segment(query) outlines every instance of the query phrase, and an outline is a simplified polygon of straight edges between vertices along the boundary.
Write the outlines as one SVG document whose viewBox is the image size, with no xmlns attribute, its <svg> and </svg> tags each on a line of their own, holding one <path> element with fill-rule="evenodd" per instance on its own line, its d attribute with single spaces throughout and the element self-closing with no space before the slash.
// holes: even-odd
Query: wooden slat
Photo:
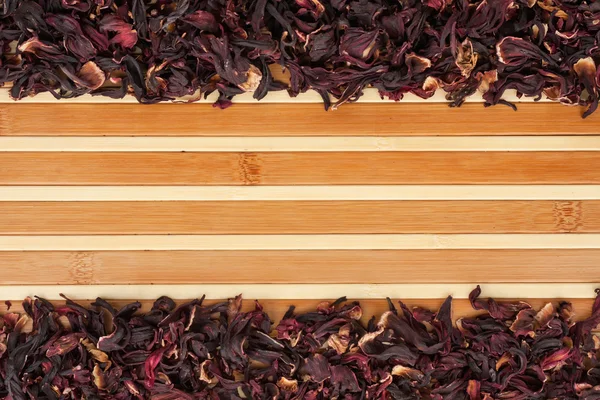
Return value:
<svg viewBox="0 0 600 400">
<path fill-rule="evenodd" d="M 260 303 L 276 325 L 287 311 L 290 305 L 296 305 L 296 315 L 305 312 L 314 311 L 319 302 L 314 300 L 261 300 Z M 389 310 L 386 299 L 359 299 L 363 311 L 362 322 L 366 324 L 372 316 L 378 317 L 384 312 Z M 590 316 L 593 299 L 565 299 L 572 303 L 575 314 L 573 319 L 580 320 Z M 482 312 L 473 310 L 468 300 L 456 299 L 453 303 L 453 318 L 472 317 Z M 445 299 L 414 299 L 403 301 L 409 307 L 422 307 L 436 311 Z M 559 299 L 528 299 L 527 302 L 534 308 L 539 309 L 549 302 L 558 303 Z M 10 312 L 24 312 L 20 300 L 13 300 Z M 252 299 L 245 299 L 241 308 L 245 311 L 254 310 L 254 303 Z M 119 308 L 132 301 L 109 301 L 114 307 Z M 153 301 L 142 301 L 142 311 L 150 309 Z M 0 314 L 4 314 L 7 308 L 5 303 L 0 301 Z M 83 305 L 88 305 L 94 300 L 76 300 Z M 52 301 L 53 304 L 62 305 L 65 301 Z M 31 321 L 24 330 L 27 331 L 31 329 Z M 212 304 L 217 301 L 206 301 L 205 304 Z M 392 299 L 397 306 L 397 299 Z M 182 299 L 180 303 L 187 301 Z"/>
<path fill-rule="evenodd" d="M 160 251 L 253 250 L 398 250 L 473 249 L 600 249 L 600 234 L 580 234 L 562 233 L 540 234 L 486 234 L 292 234 L 277 234 L 255 235 L 234 234 L 210 235 L 80 235 L 0 235 L 0 251 L 112 251 L 116 250 L 133 251 L 162 250 Z"/>
<path fill-rule="evenodd" d="M 526 151 L 530 152 L 551 151 L 600 151 L 600 136 L 581 136 L 318 136 L 294 136 L 268 137 L 246 136 L 211 136 L 207 137 L 173 136 L 152 137 L 146 136 L 14 136 L 0 136 L 0 152 L 168 152 L 321 152 L 344 151 L 356 152 L 409 151 Z"/>
<path fill-rule="evenodd" d="M 600 249 L 579 249 L 573 250 L 537 249 L 533 250 L 341 250 L 319 251 L 300 250 L 294 251 L 118 251 L 72 252 L 51 251 L 43 252 L 0 252 L 0 285 L 28 285 L 119 284 L 125 282 L 132 284 L 175 284 L 185 282 L 190 284 L 239 283 L 324 283 L 347 284 L 421 283 L 556 282 L 600 282 L 600 271 L 598 264 Z"/>
<path fill-rule="evenodd" d="M 547 233 L 570 232 L 591 233 L 600 232 L 600 201 L 584 201 L 259 201 L 237 202 L 8 202 L 0 202 L 0 234 L 22 234 L 26 235 L 47 234 L 194 234 L 359 233 Z"/>
<path fill-rule="evenodd" d="M 15 185 L 279 185 L 306 184 L 322 185 L 333 184 L 570 184 L 600 184 L 600 152 L 357 152 L 303 152 L 229 153 L 220 152 L 206 153 L 124 153 L 120 152 L 96 153 L 67 152 L 63 153 L 27 152 L 8 152 L 0 156 L 0 184 Z"/>
<path fill-rule="evenodd" d="M 234 104 L 250 104 L 254 105 L 275 104 L 312 104 L 323 105 L 323 98 L 315 91 L 309 91 L 299 94 L 295 97 L 290 97 L 287 91 L 272 91 L 259 101 L 254 98 L 254 92 L 245 92 L 235 96 L 232 100 Z M 139 104 L 138 100 L 130 94 L 119 100 L 104 96 L 95 96 L 90 94 L 57 100 L 50 92 L 42 92 L 33 96 L 25 97 L 19 100 L 17 104 L 46 104 L 50 105 L 77 104 Z M 433 104 L 438 103 L 448 104 L 449 102 L 446 98 L 446 92 L 439 90 L 429 99 L 423 99 L 412 93 L 405 94 L 402 100 L 402 104 L 419 103 Z M 390 103 L 396 102 L 387 98 L 382 99 L 377 89 L 371 88 L 365 88 L 356 103 L 362 104 L 369 103 L 381 104 Z M 204 98 L 198 90 L 195 94 L 176 98 L 175 102 L 184 103 L 193 98 L 195 105 L 212 105 L 218 100 L 219 94 L 214 92 Z M 535 101 L 533 97 L 518 97 L 515 90 L 509 89 L 502 96 L 504 100 L 515 103 L 531 103 Z M 10 83 L 0 88 L 0 104 L 14 104 L 15 100 L 10 96 L 9 87 L 13 86 Z M 466 103 L 477 103 L 483 106 L 484 100 L 482 94 L 478 92 L 464 99 Z M 538 103 L 553 102 L 546 97 L 542 96 Z M 116 87 L 111 83 L 102 86 L 106 88 Z M 332 103 L 337 100 L 331 97 Z M 162 104 L 171 104 L 169 101 Z"/>
<path fill-rule="evenodd" d="M 0 201 L 209 201 L 316 200 L 487 200 L 600 200 L 600 185 L 571 185 L 312 185 L 250 186 L 184 186 L 178 185 L 160 186 L 36 186 L 0 185 Z"/>
<path fill-rule="evenodd" d="M 272 299 L 310 299 L 317 300 L 328 297 L 336 298 L 344 296 L 352 298 L 379 299 L 389 297 L 401 297 L 405 299 L 421 299 L 426 292 L 428 298 L 442 299 L 450 295 L 457 299 L 467 299 L 476 283 L 418 283 L 352 284 L 308 283 L 297 284 L 289 283 L 284 284 L 264 283 L 236 284 L 229 283 L 223 284 L 189 284 L 185 283 L 175 284 L 135 284 L 101 285 L 0 285 L 0 292 L 6 298 L 23 298 L 27 296 L 38 296 L 51 300 L 62 300 L 61 293 L 68 293 L 74 298 L 86 298 L 90 293 L 109 299 L 124 299 L 153 300 L 161 296 L 169 296 L 175 298 L 192 298 L 203 292 L 208 299 L 220 299 L 229 297 L 234 293 L 241 293 L 248 298 Z M 552 298 L 594 298 L 598 283 L 515 283 L 510 283 L 485 283 L 484 290 L 486 295 L 499 299 L 521 298 L 522 299 L 547 297 Z"/>
<path fill-rule="evenodd" d="M 86 136 L 109 135 L 123 136 L 138 135 L 146 136 L 181 135 L 204 136 L 226 135 L 230 136 L 387 135 L 524 135 L 599 134 L 598 114 L 582 121 L 580 108 L 563 106 L 558 104 L 519 104 L 517 113 L 505 106 L 485 108 L 480 104 L 466 104 L 459 109 L 450 108 L 445 104 L 348 104 L 335 111 L 325 113 L 321 104 L 238 104 L 223 111 L 214 109 L 211 105 L 180 105 L 162 104 L 156 105 L 120 104 L 5 104 L 0 107 L 0 135 L 71 135 Z"/>
</svg>

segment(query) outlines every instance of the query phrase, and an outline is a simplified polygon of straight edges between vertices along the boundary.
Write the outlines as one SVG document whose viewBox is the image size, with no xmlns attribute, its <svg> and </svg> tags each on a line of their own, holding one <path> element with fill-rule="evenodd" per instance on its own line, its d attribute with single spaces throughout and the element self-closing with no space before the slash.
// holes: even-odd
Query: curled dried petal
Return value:
<svg viewBox="0 0 600 400">
<path fill-rule="evenodd" d="M 457 48 L 456 61 L 455 61 L 463 76 L 468 77 L 470 76 L 477 63 L 479 55 L 473 50 L 473 45 L 471 41 L 467 38 Z"/>
<path fill-rule="evenodd" d="M 596 110 L 598 106 L 598 97 L 596 83 L 596 66 L 592 57 L 588 57 L 586 58 L 581 58 L 574 64 L 573 69 L 583 84 L 589 98 L 588 101 L 589 106 L 583 115 L 584 118 L 588 116 Z"/>
<path fill-rule="evenodd" d="M 289 379 L 285 377 L 281 377 L 277 382 L 277 386 L 282 390 L 286 392 L 292 393 L 296 393 L 298 390 L 298 381 L 294 379 Z"/>
</svg>

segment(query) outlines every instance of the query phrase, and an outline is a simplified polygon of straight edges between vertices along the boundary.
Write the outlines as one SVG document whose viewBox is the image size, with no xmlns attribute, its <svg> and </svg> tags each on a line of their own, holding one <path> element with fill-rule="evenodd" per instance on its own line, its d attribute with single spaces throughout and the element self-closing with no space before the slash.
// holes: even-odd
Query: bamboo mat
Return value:
<svg viewBox="0 0 600 400">
<path fill-rule="evenodd" d="M 600 116 L 580 119 L 581 109 L 548 103 L 521 103 L 517 113 L 504 106 L 485 108 L 480 104 L 467 104 L 457 110 L 440 103 L 368 103 L 345 105 L 336 111 L 324 112 L 321 105 L 308 103 L 238 104 L 226 110 L 216 110 L 209 104 L 145 106 L 127 103 L 45 102 L 0 103 L 0 298 L 15 302 L 28 295 L 40 295 L 57 302 L 60 293 L 82 300 L 103 296 L 120 304 L 128 300 L 141 300 L 146 305 L 162 294 L 181 300 L 206 294 L 213 300 L 243 293 L 247 299 L 259 299 L 276 319 L 293 303 L 302 311 L 314 307 L 319 301 L 345 295 L 364 303 L 365 319 L 386 309 L 385 296 L 406 299 L 409 304 L 436 308 L 448 294 L 456 296 L 455 317 L 472 314 L 466 296 L 479 283 L 487 296 L 528 299 L 535 307 L 559 298 L 572 300 L 580 318 L 588 314 L 600 274 Z"/>
</svg>

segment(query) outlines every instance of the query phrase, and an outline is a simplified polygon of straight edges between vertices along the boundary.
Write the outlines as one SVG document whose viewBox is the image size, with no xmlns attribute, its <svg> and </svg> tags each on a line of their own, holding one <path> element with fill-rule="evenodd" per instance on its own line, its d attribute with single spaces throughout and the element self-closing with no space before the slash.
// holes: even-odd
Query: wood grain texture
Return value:
<svg viewBox="0 0 600 400">
<path fill-rule="evenodd" d="M 314 311 L 319 302 L 314 300 L 280 299 L 282 300 L 260 300 L 260 303 L 271 318 L 274 324 L 278 324 L 291 305 L 295 306 L 295 313 L 300 314 L 306 312 Z M 363 311 L 361 322 L 365 325 L 372 316 L 378 318 L 382 313 L 389 310 L 388 302 L 384 299 L 358 299 Z M 481 314 L 481 311 L 473 310 L 468 300 L 456 299 L 453 303 L 452 315 L 454 319 L 471 317 Z M 588 317 L 591 313 L 593 299 L 565 299 L 573 304 L 574 320 L 581 320 Z M 412 299 L 414 300 L 402 300 L 409 308 L 422 307 L 436 311 L 445 299 Z M 549 302 L 558 305 L 558 299 L 528 299 L 527 303 L 535 309 L 539 309 Z M 10 312 L 24 312 L 21 303 L 22 299 L 11 301 L 12 305 Z M 242 310 L 251 311 L 255 306 L 253 300 L 247 299 L 242 302 Z M 117 309 L 135 300 L 122 300 L 118 301 L 112 300 L 110 303 Z M 148 310 L 152 307 L 153 301 L 140 301 L 142 312 Z M 7 307 L 4 302 L 0 302 L 0 314 L 7 313 Z M 94 300 L 76 300 L 80 304 L 88 306 Z M 31 331 L 31 322 L 30 320 L 24 331 Z M 62 305 L 65 301 L 50 301 L 56 305 Z M 203 304 L 210 305 L 218 301 L 207 301 Z M 187 300 L 182 299 L 177 302 L 182 303 Z M 335 299 L 325 299 L 322 301 L 331 301 Z M 397 305 L 397 299 L 391 300 Z"/>
<path fill-rule="evenodd" d="M 506 107 L 485 108 L 475 103 L 454 110 L 443 104 L 351 104 L 333 112 L 323 112 L 321 104 L 238 104 L 222 112 L 209 105 L 65 104 L 0 104 L 0 133 L 7 141 L 0 158 L 0 183 L 6 191 L 18 186 L 28 190 L 42 184 L 81 192 L 89 188 L 123 191 L 117 199 L 109 192 L 73 194 L 63 200 L 60 192 L 23 192 L 17 197 L 0 197 L 0 285 L 7 298 L 38 293 L 57 299 L 60 290 L 75 297 L 152 298 L 163 293 L 185 297 L 207 292 L 212 299 L 235 294 L 237 289 L 252 296 L 277 299 L 263 301 L 266 311 L 277 321 L 292 303 L 301 311 L 313 310 L 321 297 L 348 293 L 364 299 L 364 320 L 388 309 L 382 296 L 442 297 L 449 293 L 464 298 L 475 283 L 485 283 L 493 296 L 546 296 L 591 297 L 599 275 L 600 200 L 594 190 L 600 187 L 599 116 L 580 120 L 581 109 L 551 104 L 519 104 L 517 113 Z M 503 193 L 497 186 L 493 195 L 458 190 L 458 185 L 504 185 L 521 185 Z M 574 299 L 577 317 L 589 315 L 592 299 Z M 455 318 L 475 313 L 465 299 L 455 301 Z M 408 300 L 408 304 L 437 309 L 442 300 Z M 403 189 L 402 184 L 436 191 L 386 192 L 387 187 Z M 170 188 L 232 190 L 228 192 L 169 192 Z M 369 185 L 342 192 L 325 192 L 343 185 Z M 563 192 L 571 185 L 591 185 L 585 191 Z M 450 198 L 439 198 L 443 185 L 453 190 Z M 243 199 L 237 191 L 265 189 Z M 285 192 L 297 184 L 314 192 Z M 370 199 L 352 193 L 372 190 Z M 540 308 L 546 301 L 535 299 L 527 301 Z M 135 187 L 151 186 L 149 192 L 135 192 Z M 564 185 L 537 191 L 538 185 Z M 253 307 L 252 301 L 244 302 L 245 310 Z"/>
<path fill-rule="evenodd" d="M 600 234 L 583 234 L 561 233 L 539 234 L 492 234 L 488 233 L 474 234 L 433 234 L 275 234 L 253 235 L 236 234 L 190 235 L 36 235 L 0 235 L 0 251 L 73 251 L 77 252 L 104 251 L 136 251 L 159 250 L 163 251 L 248 250 L 384 250 L 489 249 L 600 249 Z"/>
<path fill-rule="evenodd" d="M 35 252 L 0 252 L 0 285 L 65 285 L 120 284 L 124 282 L 132 284 L 176 284 L 184 282 L 189 284 L 238 283 L 321 283 L 344 284 L 426 283 L 559 282 L 600 282 L 600 271 L 598 264 L 600 249 L 560 250 L 556 249 L 508 250 L 344 250 L 314 251 L 307 250 L 275 251 L 112 251 L 67 252 L 59 251 Z"/>
<path fill-rule="evenodd" d="M 0 108 L 0 135 L 50 136 L 55 135 L 98 136 L 104 135 L 125 136 L 135 135 L 150 136 L 178 135 L 183 136 L 274 136 L 401 135 L 546 135 L 599 134 L 598 115 L 593 116 L 585 120 L 580 119 L 582 111 L 577 107 L 568 107 L 558 104 L 519 104 L 517 113 L 508 107 L 500 106 L 485 108 L 480 104 L 466 104 L 460 108 L 451 108 L 444 104 L 348 104 L 335 111 L 324 113 L 322 104 L 238 104 L 223 111 L 214 109 L 211 105 L 183 105 L 161 104 L 155 105 L 119 104 L 3 104 Z"/>
<path fill-rule="evenodd" d="M 131 94 L 119 99 L 115 99 L 105 96 L 86 94 L 77 97 L 63 98 L 59 101 L 49 92 L 42 92 L 32 96 L 28 96 L 19 100 L 17 104 L 47 104 L 52 105 L 61 104 L 135 104 L 139 105 L 139 101 Z M 323 100 L 319 93 L 310 90 L 291 98 L 287 91 L 272 91 L 259 101 L 254 98 L 254 92 L 244 92 L 235 96 L 232 100 L 234 104 L 250 104 L 254 105 L 277 104 L 317 104 L 322 106 Z M 410 92 L 403 95 L 402 104 L 419 103 L 433 104 L 438 103 L 448 104 L 449 102 L 446 98 L 446 92 L 439 90 L 426 100 Z M 368 87 L 362 90 L 362 95 L 355 103 L 362 104 L 368 103 L 383 104 L 388 103 L 392 104 L 396 103 L 393 99 L 382 99 L 377 89 Z M 195 94 L 178 98 L 174 100 L 181 104 L 194 98 L 194 105 L 213 105 L 218 99 L 220 93 L 216 92 L 200 97 L 200 92 L 198 90 Z M 531 103 L 535 101 L 532 97 L 519 97 L 514 89 L 509 89 L 504 92 L 502 98 L 507 101 L 515 103 Z M 15 100 L 10 96 L 8 88 L 13 85 L 9 83 L 0 88 L 0 104 L 14 104 Z M 483 106 L 484 100 L 482 94 L 478 92 L 465 98 L 465 103 L 477 103 Z M 537 103 L 553 102 L 545 95 Z M 115 88 L 115 85 L 109 83 L 102 86 Z M 337 100 L 331 96 L 332 103 Z M 172 104 L 170 101 L 162 104 Z M 281 75 L 280 71 L 277 75 Z"/>
<path fill-rule="evenodd" d="M 246 201 L 337 200 L 563 200 L 600 200 L 600 185 L 571 185 L 329 185 L 233 186 L 184 186 L 178 185 L 162 186 L 105 186 L 62 186 L 58 185 L 48 186 L 35 185 L 25 186 L 12 185 L 0 186 L 0 201 Z"/>
<path fill-rule="evenodd" d="M 238 153 L 216 152 L 209 153 L 161 152 L 148 153 L 98 152 L 89 153 L 73 152 L 8 152 L 0 156 L 0 184 L 7 185 L 291 185 L 298 184 L 325 185 L 398 184 L 600 184 L 600 152 L 333 152 L 294 152 Z"/>
<path fill-rule="evenodd" d="M 354 152 L 411 151 L 526 151 L 530 152 L 551 151 L 600 151 L 600 136 L 587 135 L 571 136 L 286 136 L 277 137 L 243 136 L 158 136 L 154 137 L 140 136 L 0 136 L 0 152 L 163 152 L 321 152 L 344 151 Z"/>
<path fill-rule="evenodd" d="M 28 296 L 39 296 L 49 300 L 62 300 L 62 293 L 68 293 L 73 298 L 87 298 L 91 292 L 102 298 L 117 300 L 122 299 L 154 300 L 161 296 L 168 296 L 172 298 L 192 298 L 203 294 L 208 299 L 222 299 L 241 293 L 247 298 L 257 298 L 265 300 L 292 299 L 319 300 L 323 298 L 338 298 L 342 297 L 366 299 L 380 299 L 390 297 L 399 297 L 405 299 L 422 299 L 425 292 L 430 299 L 443 299 L 450 295 L 457 299 L 468 299 L 476 283 L 398 283 L 376 284 L 317 284 L 313 283 L 291 284 L 258 283 L 242 284 L 186 284 L 129 284 L 107 285 L 0 285 L 0 292 L 6 298 L 24 298 Z M 515 283 L 511 283 L 485 283 L 483 288 L 486 296 L 491 296 L 497 300 L 518 298 L 525 299 L 546 297 L 551 298 L 569 298 L 590 299 L 595 297 L 595 293 L 598 283 Z"/>
<path fill-rule="evenodd" d="M 567 232 L 590 233 L 600 232 L 600 201 L 583 201 L 297 201 L 191 202 L 0 202 L 1 217 L 0 234 L 10 235 L 65 234 L 282 234 L 387 233 L 552 233 Z"/>
</svg>

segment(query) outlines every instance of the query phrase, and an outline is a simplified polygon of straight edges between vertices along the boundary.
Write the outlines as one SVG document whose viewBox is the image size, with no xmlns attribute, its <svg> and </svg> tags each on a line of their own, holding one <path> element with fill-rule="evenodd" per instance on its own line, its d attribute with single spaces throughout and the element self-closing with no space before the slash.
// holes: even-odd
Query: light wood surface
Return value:
<svg viewBox="0 0 600 400">
<path fill-rule="evenodd" d="M 248 235 L 241 234 L 229 235 L 212 234 L 206 235 L 42 235 L 0 235 L 0 251 L 61 251 L 162 250 L 168 251 L 187 250 L 368 250 L 493 249 L 600 249 L 600 234 L 584 234 L 562 233 L 540 234 L 436 234 L 282 234 Z"/>
<path fill-rule="evenodd" d="M 56 185 L 50 186 L 34 185 L 22 186 L 8 185 L 4 186 L 0 185 L 0 202 L 5 201 L 241 201 L 318 200 L 562 200 L 594 200 L 600 198 L 600 185 L 367 185 L 310 185 L 278 186 L 146 186 L 133 185 L 129 186 L 64 186 Z"/>
<path fill-rule="evenodd" d="M 4 224 L 0 225 L 0 234 L 262 234 L 407 233 L 552 233 L 567 232 L 600 233 L 600 200 L 582 201 L 349 201 L 289 201 L 203 202 L 1 202 L 0 209 Z"/>
<path fill-rule="evenodd" d="M 527 250 L 513 249 L 451 250 L 320 250 L 194 251 L 89 251 L 67 252 L 63 251 L 31 252 L 0 251 L 0 285 L 28 285 L 119 284 L 125 282 L 132 284 L 176 284 L 184 282 L 191 284 L 230 283 L 324 283 L 339 284 L 432 283 L 478 283 L 527 282 L 535 283 L 558 282 L 600 282 L 600 271 L 598 264 L 600 249 L 537 249 Z M 365 274 L 365 265 L 370 273 Z"/>
<path fill-rule="evenodd" d="M 451 295 L 456 299 L 467 299 L 474 288 L 473 283 L 398 283 L 376 284 L 330 284 L 306 283 L 298 284 L 288 283 L 284 284 L 264 283 L 238 284 L 168 284 L 88 285 L 79 284 L 71 285 L 0 285 L 0 290 L 6 298 L 21 298 L 37 296 L 52 300 L 62 300 L 62 293 L 69 293 L 72 298 L 86 298 L 91 293 L 103 298 L 116 300 L 123 299 L 154 300 L 161 296 L 167 296 L 177 299 L 185 299 L 205 295 L 207 299 L 219 299 L 228 298 L 232 292 L 245 294 L 246 298 L 266 300 L 291 299 L 319 300 L 338 297 L 377 299 L 389 297 L 400 297 L 404 299 L 422 299 L 425 292 L 430 299 L 441 299 Z M 483 283 L 484 294 L 498 300 L 516 298 L 525 299 L 546 297 L 559 299 L 566 298 L 588 299 L 594 296 L 598 286 L 594 283 L 562 283 Z"/>
<path fill-rule="evenodd" d="M 322 98 L 320 94 L 314 91 L 309 91 L 299 94 L 295 97 L 290 97 L 287 91 L 272 91 L 259 101 L 253 97 L 254 92 L 244 92 L 234 97 L 233 104 L 245 104 L 260 105 L 289 103 L 298 104 L 322 104 Z M 61 99 L 59 104 L 139 104 L 138 100 L 130 94 L 120 99 L 114 99 L 104 96 L 95 96 L 87 94 L 78 97 Z M 207 96 L 202 96 L 199 90 L 194 95 L 177 98 L 174 102 L 166 102 L 162 104 L 186 103 L 193 99 L 193 105 L 212 105 L 218 100 L 219 94 L 214 92 Z M 423 99 L 411 93 L 406 93 L 402 100 L 402 104 L 421 103 L 449 103 L 443 90 L 438 90 L 431 98 Z M 355 103 L 362 104 L 374 103 L 379 104 L 396 102 L 387 98 L 382 99 L 377 89 L 371 88 L 366 88 L 362 91 L 363 95 Z M 18 104 L 48 104 L 52 105 L 57 103 L 56 99 L 50 92 L 43 92 L 36 95 L 20 99 Z M 531 97 L 519 97 L 513 89 L 508 89 L 502 97 L 506 100 L 514 103 L 530 103 L 536 101 Z M 10 83 L 0 88 L 0 104 L 14 104 L 15 100 L 11 97 L 8 88 L 12 86 Z M 481 93 L 477 92 L 465 99 L 465 103 L 477 103 L 482 106 L 484 101 Z M 538 102 L 552 102 L 545 95 Z M 115 87 L 109 83 L 102 86 L 107 87 Z M 278 73 L 274 76 L 282 76 L 280 68 Z M 332 104 L 337 100 L 331 96 Z M 289 82 L 289 74 L 285 80 Z M 276 66 L 273 71 L 278 71 Z"/>
<path fill-rule="evenodd" d="M 420 152 L 493 151 L 518 151 L 529 152 L 552 151 L 600 151 L 600 137 L 591 135 L 551 136 L 370 136 L 287 136 L 271 137 L 249 136 L 68 136 L 0 136 L 0 152 L 194 152 L 356 152 L 368 152 L 403 151 Z"/>
<path fill-rule="evenodd" d="M 324 112 L 322 104 L 239 104 L 222 111 L 216 110 L 209 104 L 167 104 L 149 105 L 127 104 L 51 104 L 1 104 L 0 111 L 0 135 L 19 136 L 104 136 L 128 136 L 132 135 L 157 136 L 340 136 L 476 135 L 600 135 L 599 114 L 582 121 L 580 108 L 551 103 L 537 104 L 520 104 L 518 113 L 505 106 L 486 108 L 479 104 L 466 104 L 458 109 L 449 107 L 445 104 L 389 104 L 348 104 L 333 112 Z"/>
<path fill-rule="evenodd" d="M 238 104 L 222 112 L 207 104 L 142 106 L 136 104 L 30 103 L 0 104 L 0 278 L 0 290 L 6 298 L 45 293 L 55 300 L 60 292 L 79 298 L 107 297 L 141 299 L 147 307 L 152 297 L 167 293 L 183 299 L 206 291 L 219 299 L 243 291 L 263 300 L 264 307 L 277 321 L 291 303 L 303 310 L 313 309 L 320 299 L 345 294 L 364 299 L 365 317 L 386 310 L 385 295 L 413 298 L 407 303 L 435 308 L 448 293 L 456 293 L 455 316 L 473 315 L 465 297 L 476 284 L 484 284 L 484 295 L 573 299 L 578 317 L 588 315 L 600 273 L 600 126 L 597 114 L 582 121 L 580 109 L 552 104 L 519 104 L 517 113 L 505 106 L 486 108 L 474 103 L 455 110 L 444 104 L 351 104 L 326 114 L 320 104 Z M 542 307 L 544 300 L 533 299 L 533 306 Z"/>
<path fill-rule="evenodd" d="M 59 153 L 33 152 L 10 152 L 0 156 L 0 184 L 44 185 L 268 185 L 313 184 L 327 185 L 394 184 L 572 184 L 596 184 L 600 182 L 600 152 L 362 152 L 242 153 L 116 153 L 106 152 L 92 153 L 70 152 Z"/>
</svg>

